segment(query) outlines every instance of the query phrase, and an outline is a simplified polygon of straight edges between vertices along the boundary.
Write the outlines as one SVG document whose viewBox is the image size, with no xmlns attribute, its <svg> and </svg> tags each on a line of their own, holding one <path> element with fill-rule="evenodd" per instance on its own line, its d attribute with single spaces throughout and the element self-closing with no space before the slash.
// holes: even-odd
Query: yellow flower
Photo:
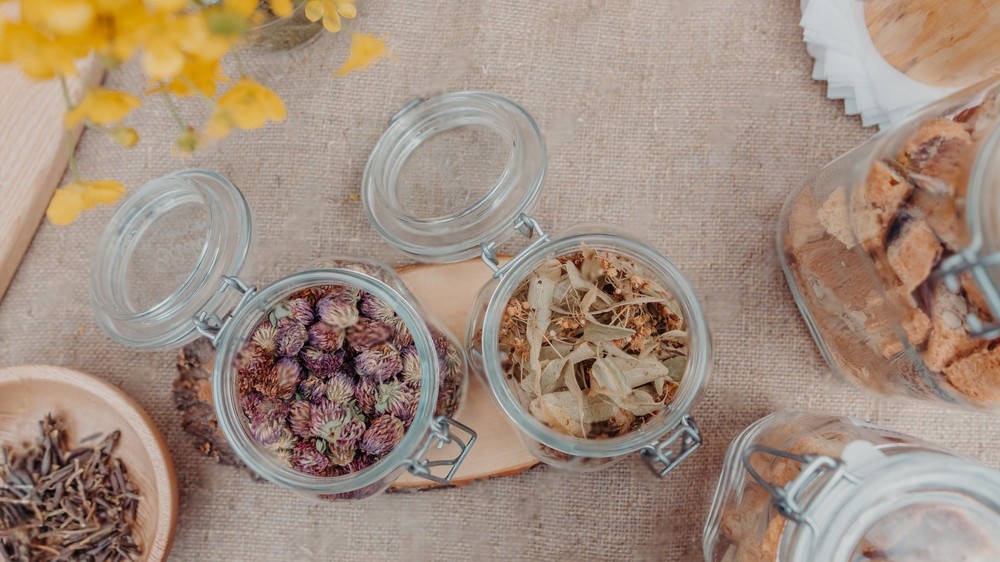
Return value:
<svg viewBox="0 0 1000 562">
<path fill-rule="evenodd" d="M 53 78 L 58 75 L 71 76 L 76 73 L 75 60 L 86 56 L 91 47 L 85 43 L 61 37 L 50 37 L 41 33 L 30 25 L 23 22 L 0 22 L 2 39 L 0 49 L 0 62 L 15 62 L 28 77 L 41 80 Z"/>
<path fill-rule="evenodd" d="M 305 8 L 305 14 L 309 20 L 314 22 L 318 21 L 322 18 L 324 27 L 331 33 L 337 33 L 341 28 L 341 17 L 348 19 L 353 19 L 356 15 L 356 8 L 354 4 L 354 0 L 307 0 Z"/>
<path fill-rule="evenodd" d="M 46 215 L 53 224 L 64 225 L 72 223 L 82 211 L 89 209 L 99 204 L 111 204 L 118 200 L 125 192 L 124 186 L 119 182 L 112 180 L 86 181 L 77 179 L 56 190 L 47 208 Z"/>
<path fill-rule="evenodd" d="M 218 98 L 213 113 L 206 126 L 205 133 L 209 138 L 221 138 L 228 134 L 232 127 L 248 130 L 263 127 L 269 120 L 278 122 L 283 121 L 287 114 L 285 105 L 276 93 L 259 83 L 248 77 L 242 77 L 235 85 Z"/>
<path fill-rule="evenodd" d="M 21 14 L 24 21 L 33 25 L 41 31 L 48 31 L 54 34 L 69 35 L 85 32 L 92 25 L 96 14 L 93 6 L 86 0 L 30 0 L 20 2 Z"/>
<path fill-rule="evenodd" d="M 160 93 L 166 91 L 178 96 L 190 96 L 200 92 L 203 96 L 211 98 L 216 94 L 218 84 L 226 82 L 226 78 L 222 73 L 220 61 L 216 59 L 208 60 L 193 56 L 188 56 L 180 73 L 169 83 L 151 89 L 148 93 Z"/>
<path fill-rule="evenodd" d="M 114 141 L 125 148 L 131 148 L 138 142 L 139 138 L 138 134 L 133 128 L 123 127 L 116 127 L 110 131 L 109 134 Z"/>
<path fill-rule="evenodd" d="M 72 129 L 85 119 L 96 125 L 107 125 L 115 123 L 127 116 L 130 111 L 141 104 L 139 98 L 126 92 L 109 90 L 102 88 L 92 88 L 77 105 L 66 113 L 64 122 L 67 129 Z"/>
<path fill-rule="evenodd" d="M 354 32 L 351 37 L 350 53 L 343 66 L 336 72 L 336 76 L 342 76 L 354 71 L 364 69 L 380 59 L 393 55 L 383 40 L 375 35 Z"/>
<path fill-rule="evenodd" d="M 269 4 L 271 10 L 276 16 L 285 17 L 291 15 L 294 10 L 292 0 L 271 0 Z"/>
<path fill-rule="evenodd" d="M 233 16 L 239 21 L 245 21 L 231 12 L 207 11 L 179 16 L 165 16 L 154 22 L 146 32 L 148 37 L 141 60 L 143 68 L 149 78 L 154 81 L 172 80 L 184 68 L 186 55 L 212 60 L 221 58 L 239 37 L 239 27 L 235 28 L 233 33 L 219 32 L 210 28 L 211 22 L 219 20 L 215 16 Z"/>
</svg>

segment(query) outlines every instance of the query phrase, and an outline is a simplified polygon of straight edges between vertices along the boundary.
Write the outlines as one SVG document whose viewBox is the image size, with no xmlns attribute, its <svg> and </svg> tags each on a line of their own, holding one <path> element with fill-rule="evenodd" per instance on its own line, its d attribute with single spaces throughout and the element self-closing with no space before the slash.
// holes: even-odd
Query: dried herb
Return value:
<svg viewBox="0 0 1000 562">
<path fill-rule="evenodd" d="M 681 310 L 669 292 L 657 283 L 636 261 L 610 252 L 596 251 L 585 246 L 579 251 L 545 262 L 523 281 L 508 303 L 503 317 L 499 342 L 508 375 L 516 381 L 533 415 L 554 429 L 574 436 L 590 438 L 612 437 L 633 431 L 665 408 L 675 394 L 687 365 L 687 333 Z"/>
<path fill-rule="evenodd" d="M 362 470 L 378 461 L 396 447 L 413 420 L 421 393 L 420 361 L 407 326 L 386 303 L 374 295 L 345 285 L 326 285 L 298 291 L 279 304 L 257 326 L 236 360 L 241 407 L 254 441 L 271 450 L 296 471 L 317 476 L 339 476 Z M 431 329 L 441 368 L 437 414 L 452 415 L 457 408 L 464 372 L 461 352 L 449 338 Z"/>
<path fill-rule="evenodd" d="M 35 444 L 23 452 L 17 453 L 6 447 L 0 447 L 0 559 L 42 561 L 68 560 L 118 561 L 138 559 L 142 552 L 134 534 L 139 496 L 121 461 L 111 454 L 120 435 L 117 430 L 97 442 L 98 436 L 83 440 L 94 443 L 68 450 L 64 431 L 59 422 L 49 415 L 39 423 L 41 435 Z"/>
</svg>

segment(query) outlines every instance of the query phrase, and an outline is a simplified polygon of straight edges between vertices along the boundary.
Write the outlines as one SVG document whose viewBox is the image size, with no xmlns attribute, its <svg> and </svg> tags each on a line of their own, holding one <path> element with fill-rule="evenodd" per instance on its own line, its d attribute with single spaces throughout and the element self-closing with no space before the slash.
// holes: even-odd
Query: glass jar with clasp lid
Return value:
<svg viewBox="0 0 1000 562">
<path fill-rule="evenodd" d="M 448 262 L 480 257 L 493 276 L 480 292 L 470 316 L 466 338 L 471 364 L 533 454 L 548 465 L 585 470 L 598 469 L 640 451 L 663 476 L 701 445 L 701 435 L 690 414 L 707 382 L 713 356 L 708 327 L 694 290 L 678 269 L 661 253 L 622 229 L 603 225 L 581 225 L 552 236 L 530 214 L 538 198 L 546 171 L 546 148 L 537 123 L 520 105 L 498 94 L 466 90 L 413 101 L 395 115 L 371 154 L 363 175 L 362 198 L 371 224 L 389 243 L 422 261 Z M 496 250 L 501 243 L 519 234 L 530 242 L 508 261 Z"/>
<path fill-rule="evenodd" d="M 752 424 L 731 443 L 704 533 L 704 555 L 706 562 L 918 562 L 945 560 L 980 562 L 1000 560 L 1000 473 L 934 444 L 849 418 L 791 411 L 772 414 Z"/>
<path fill-rule="evenodd" d="M 94 255 L 90 283 L 91 301 L 98 324 L 116 341 L 139 349 L 175 348 L 205 335 L 217 350 L 212 377 L 212 400 L 219 427 L 237 456 L 259 476 L 292 490 L 323 499 L 363 498 L 383 491 L 405 470 L 441 484 L 451 480 L 476 439 L 476 432 L 452 419 L 464 396 L 467 379 L 467 361 L 462 346 L 443 324 L 423 309 L 391 268 L 375 260 L 346 258 L 324 262 L 258 289 L 241 277 L 244 263 L 252 251 L 250 210 L 241 192 L 223 176 L 207 170 L 182 170 L 151 181 L 128 196 L 110 220 Z M 455 456 L 428 460 L 425 453 L 436 444 Z"/>
</svg>

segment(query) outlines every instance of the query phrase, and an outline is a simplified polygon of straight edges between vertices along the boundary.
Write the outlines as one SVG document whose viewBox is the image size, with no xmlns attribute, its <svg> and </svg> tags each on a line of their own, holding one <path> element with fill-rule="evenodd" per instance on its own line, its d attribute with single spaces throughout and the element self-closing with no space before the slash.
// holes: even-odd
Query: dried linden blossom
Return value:
<svg viewBox="0 0 1000 562">
<path fill-rule="evenodd" d="M 519 383 L 532 415 L 558 431 L 584 438 L 613 437 L 631 432 L 662 411 L 673 398 L 686 369 L 688 336 L 681 310 L 669 292 L 647 276 L 636 262 L 623 256 L 582 246 L 580 251 L 553 259 L 540 266 L 518 287 L 507 306 L 501 325 L 499 342 L 508 376 Z"/>
</svg>

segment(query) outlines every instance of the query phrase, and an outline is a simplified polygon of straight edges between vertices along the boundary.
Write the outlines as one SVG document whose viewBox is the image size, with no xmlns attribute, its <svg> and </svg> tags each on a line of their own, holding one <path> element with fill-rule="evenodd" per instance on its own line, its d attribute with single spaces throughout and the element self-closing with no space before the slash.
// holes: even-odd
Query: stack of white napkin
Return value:
<svg viewBox="0 0 1000 562">
<path fill-rule="evenodd" d="M 800 23 L 809 54 L 814 58 L 813 79 L 828 81 L 827 95 L 831 99 L 843 99 L 848 115 L 861 115 L 863 125 L 884 128 L 900 122 L 912 111 L 950 94 L 957 89 L 932 86 L 910 78 L 889 64 L 875 48 L 865 23 L 864 4 L 863 0 L 801 0 L 802 16 Z"/>
</svg>

